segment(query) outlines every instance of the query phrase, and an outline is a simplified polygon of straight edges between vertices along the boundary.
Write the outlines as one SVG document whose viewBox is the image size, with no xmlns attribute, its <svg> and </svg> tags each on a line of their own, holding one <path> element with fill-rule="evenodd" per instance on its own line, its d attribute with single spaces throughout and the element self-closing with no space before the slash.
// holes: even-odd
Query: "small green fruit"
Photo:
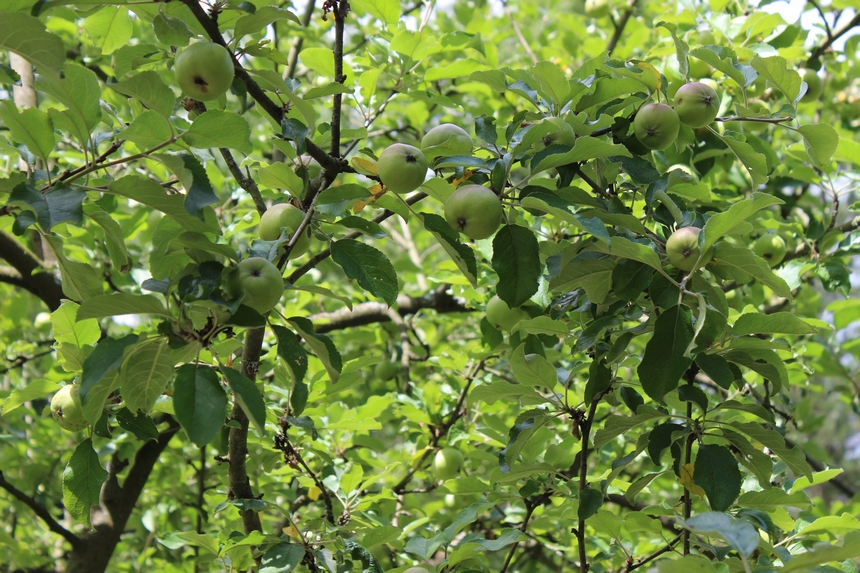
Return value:
<svg viewBox="0 0 860 573">
<path fill-rule="evenodd" d="M 457 189 L 445 202 L 445 217 L 451 227 L 456 230 L 475 240 L 484 239 L 491 236 L 498 228 L 503 216 L 503 209 L 500 199 L 492 190 L 480 185 L 465 185 Z"/>
<path fill-rule="evenodd" d="M 421 148 L 426 157 L 434 158 L 440 156 L 467 155 L 471 155 L 473 147 L 473 141 L 470 135 L 462 128 L 454 124 L 446 123 L 435 127 L 429 130 L 422 139 L 421 144 Z"/>
<path fill-rule="evenodd" d="M 408 193 L 415 190 L 424 182 L 428 166 L 428 162 L 421 150 L 413 146 L 398 143 L 388 147 L 380 154 L 377 166 L 379 176 L 385 187 L 394 192 L 400 194 Z"/>
<path fill-rule="evenodd" d="M 698 237 L 701 229 L 696 227 L 688 226 L 676 230 L 668 239 L 666 243 L 666 250 L 669 262 L 678 269 L 689 272 L 695 268 L 701 252 L 698 243 Z M 702 266 L 711 260 L 713 252 L 712 247 L 702 258 L 699 266 Z"/>
<path fill-rule="evenodd" d="M 650 103 L 639 109 L 634 120 L 634 133 L 636 137 L 646 148 L 654 150 L 662 150 L 668 148 L 677 138 L 680 127 L 680 119 L 677 113 L 670 106 L 660 103 Z"/>
<path fill-rule="evenodd" d="M 441 480 L 447 480 L 456 477 L 459 473 L 464 460 L 462 453 L 458 450 L 452 447 L 445 447 L 436 452 L 434 459 L 434 472 L 437 478 Z"/>
<path fill-rule="evenodd" d="M 786 254 L 787 250 L 785 242 L 779 235 L 771 234 L 766 234 L 757 239 L 753 246 L 753 252 L 760 257 L 766 260 L 771 268 L 780 264 L 783 260 Z"/>
<path fill-rule="evenodd" d="M 286 229 L 286 242 L 292 238 L 294 230 L 298 228 L 305 216 L 305 212 L 289 203 L 282 203 L 271 206 L 261 217 L 259 227 L 259 237 L 265 241 L 275 241 L 280 237 L 282 228 Z M 292 259 L 297 258 L 306 252 L 311 242 L 311 227 L 307 225 L 288 256 Z"/>
<path fill-rule="evenodd" d="M 699 82 L 692 82 L 686 84 L 678 89 L 675 95 L 675 110 L 682 124 L 695 128 L 705 127 L 713 122 L 717 115 L 720 105 L 720 99 L 717 93 L 709 86 Z"/>
<path fill-rule="evenodd" d="M 74 384 L 69 384 L 59 389 L 51 401 L 51 410 L 53 417 L 59 426 L 64 429 L 70 431 L 80 431 L 87 427 L 88 423 L 84 417 L 82 403 L 79 394 L 79 387 Z"/>
<path fill-rule="evenodd" d="M 501 299 L 497 296 L 493 296 L 488 302 L 486 308 L 486 319 L 496 328 L 508 332 L 520 321 L 528 319 L 529 315 L 522 309 L 518 307 L 512 309 Z"/>
<path fill-rule="evenodd" d="M 193 44 L 186 48 L 176 56 L 174 66 L 175 79 L 182 90 L 188 97 L 198 101 L 208 101 L 217 99 L 226 93 L 232 83 L 234 75 L 234 67 L 231 55 L 227 49 L 219 44 L 211 42 L 202 42 Z"/>
<path fill-rule="evenodd" d="M 807 83 L 807 91 L 801 99 L 801 101 L 805 103 L 815 101 L 819 99 L 823 92 L 823 82 L 820 76 L 814 70 L 808 69 L 801 69 L 800 72 L 802 80 Z"/>
<path fill-rule="evenodd" d="M 559 117 L 543 118 L 536 126 L 543 124 L 548 125 L 553 129 L 549 133 L 533 145 L 534 151 L 539 151 L 553 145 L 564 145 L 572 147 L 576 144 L 576 135 L 572 126 L 563 119 Z"/>
<path fill-rule="evenodd" d="M 377 364 L 374 370 L 375 377 L 382 381 L 387 381 L 392 379 L 397 375 L 400 368 L 400 365 L 392 361 L 384 361 Z"/>
<path fill-rule="evenodd" d="M 256 310 L 261 314 L 265 314 L 272 310 L 279 301 L 284 291 L 284 285 L 281 273 L 275 265 L 261 257 L 251 257 L 240 262 L 227 276 L 226 292 L 231 299 L 238 298 L 244 291 L 245 297 L 241 303 Z"/>
</svg>

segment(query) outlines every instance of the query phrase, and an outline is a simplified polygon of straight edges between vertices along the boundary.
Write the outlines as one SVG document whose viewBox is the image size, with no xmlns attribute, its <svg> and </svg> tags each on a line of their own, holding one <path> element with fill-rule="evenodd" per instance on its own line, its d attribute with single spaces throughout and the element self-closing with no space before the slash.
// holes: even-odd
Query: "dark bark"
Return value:
<svg viewBox="0 0 860 573">
<path fill-rule="evenodd" d="M 0 231 L 0 256 L 20 274 L 19 284 L 25 289 L 41 299 L 52 312 L 59 307 L 64 296 L 62 291 L 62 287 L 53 274 L 43 267 L 41 261 L 10 234 L 4 231 Z M 3 282 L 14 282 L 8 280 Z"/>
</svg>

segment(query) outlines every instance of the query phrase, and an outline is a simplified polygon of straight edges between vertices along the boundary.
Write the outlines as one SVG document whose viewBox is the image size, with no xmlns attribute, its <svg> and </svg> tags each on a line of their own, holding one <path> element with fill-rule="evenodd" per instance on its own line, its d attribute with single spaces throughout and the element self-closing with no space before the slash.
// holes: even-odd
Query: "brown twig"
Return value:
<svg viewBox="0 0 860 573">
<path fill-rule="evenodd" d="M 0 486 L 15 498 L 23 503 L 33 511 L 48 527 L 53 532 L 61 536 L 68 541 L 73 548 L 81 548 L 83 545 L 83 540 L 59 524 L 45 507 L 30 496 L 18 489 L 12 484 L 6 480 L 2 472 L 0 472 Z"/>
<path fill-rule="evenodd" d="M 637 0 L 629 0 L 627 5 L 618 22 L 614 24 L 614 30 L 613 35 L 607 45 L 608 56 L 612 54 L 617 46 L 624 29 L 633 13 L 636 5 Z"/>
<path fill-rule="evenodd" d="M 860 25 L 860 11 L 857 11 L 852 19 L 840 28 L 833 31 L 825 41 L 813 50 L 806 62 L 805 66 L 809 67 L 815 60 L 819 59 L 834 42 L 856 26 Z"/>
<path fill-rule="evenodd" d="M 228 148 L 218 148 L 227 165 L 228 169 L 242 189 L 249 193 L 259 214 L 262 215 L 267 209 L 264 201 L 257 185 L 253 178 L 244 175 L 235 160 L 231 152 Z"/>
<path fill-rule="evenodd" d="M 537 64 L 539 60 L 536 55 L 530 47 L 527 40 L 522 33 L 509 7 L 507 0 L 502 0 L 502 4 L 505 12 L 517 37 L 533 64 Z"/>
</svg>

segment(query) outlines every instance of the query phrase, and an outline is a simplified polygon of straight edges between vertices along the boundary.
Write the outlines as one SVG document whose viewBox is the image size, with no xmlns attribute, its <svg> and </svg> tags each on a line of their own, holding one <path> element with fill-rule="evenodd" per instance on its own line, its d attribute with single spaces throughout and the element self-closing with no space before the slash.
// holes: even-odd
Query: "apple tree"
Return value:
<svg viewBox="0 0 860 573">
<path fill-rule="evenodd" d="M 860 162 L 860 14 L 854 1 L 497 0 L 3 0 L 0 4 L 0 336 L 0 571 L 495 572 L 857 572 L 860 552 L 860 397 L 860 303 L 856 299 Z"/>
</svg>

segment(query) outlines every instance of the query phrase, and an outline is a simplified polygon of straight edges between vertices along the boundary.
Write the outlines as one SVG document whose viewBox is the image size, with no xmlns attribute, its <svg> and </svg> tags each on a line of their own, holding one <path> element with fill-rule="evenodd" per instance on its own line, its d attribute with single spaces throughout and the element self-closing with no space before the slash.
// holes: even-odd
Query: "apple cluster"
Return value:
<svg viewBox="0 0 860 573">
<path fill-rule="evenodd" d="M 682 124 L 694 128 L 704 127 L 713 122 L 717 115 L 720 105 L 720 98 L 714 89 L 702 82 L 690 82 L 680 87 L 675 94 L 674 108 L 662 103 L 652 103 L 641 106 L 634 119 L 634 133 L 639 142 L 650 150 L 664 150 L 676 140 Z"/>
</svg>

